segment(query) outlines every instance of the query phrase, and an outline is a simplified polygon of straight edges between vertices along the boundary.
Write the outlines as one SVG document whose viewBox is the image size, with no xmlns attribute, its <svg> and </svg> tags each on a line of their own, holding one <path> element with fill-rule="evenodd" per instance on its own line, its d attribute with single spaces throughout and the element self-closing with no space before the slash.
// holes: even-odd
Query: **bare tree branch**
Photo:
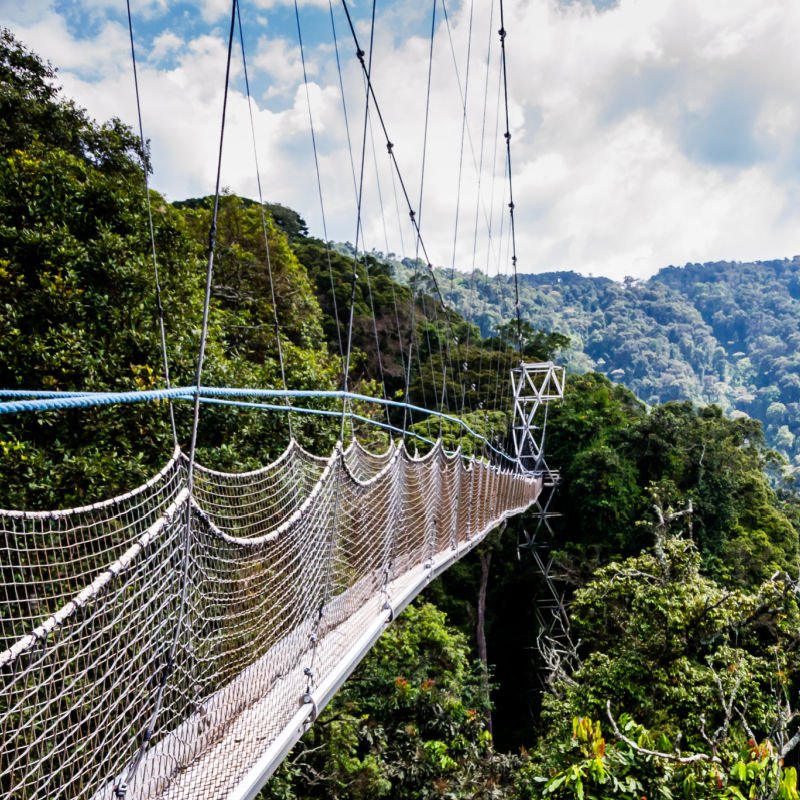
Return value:
<svg viewBox="0 0 800 800">
<path fill-rule="evenodd" d="M 616 737 L 640 754 L 651 756 L 683 764 L 702 762 L 722 763 L 718 757 L 700 753 L 694 754 L 690 756 L 681 756 L 675 753 L 666 753 L 648 749 L 640 746 L 621 732 L 611 712 L 611 701 L 609 700 L 606 705 L 606 711 L 613 730 Z"/>
</svg>

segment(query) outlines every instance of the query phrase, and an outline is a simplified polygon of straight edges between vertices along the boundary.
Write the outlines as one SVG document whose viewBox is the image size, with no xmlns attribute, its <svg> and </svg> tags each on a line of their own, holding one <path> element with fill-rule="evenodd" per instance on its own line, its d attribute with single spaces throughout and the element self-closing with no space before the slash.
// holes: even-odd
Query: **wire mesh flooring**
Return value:
<svg viewBox="0 0 800 800">
<path fill-rule="evenodd" d="M 411 456 L 401 444 L 375 456 L 357 445 L 321 459 L 293 445 L 275 463 L 250 473 L 226 474 L 200 468 L 193 495 L 188 494 L 180 453 L 149 483 L 120 498 L 80 509 L 40 513 L 0 512 L 0 587 L 4 595 L 0 670 L 0 797 L 18 800 L 120 800 L 251 798 L 398 612 L 431 580 L 504 520 L 529 508 L 539 497 L 541 478 L 447 453 L 438 445 L 423 457 Z"/>
</svg>

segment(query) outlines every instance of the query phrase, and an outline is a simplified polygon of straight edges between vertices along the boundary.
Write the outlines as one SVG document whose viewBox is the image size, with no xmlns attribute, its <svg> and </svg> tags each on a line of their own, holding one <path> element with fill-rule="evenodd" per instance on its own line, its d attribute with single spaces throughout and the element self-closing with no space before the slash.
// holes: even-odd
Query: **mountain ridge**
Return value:
<svg viewBox="0 0 800 800">
<path fill-rule="evenodd" d="M 648 404 L 687 400 L 697 404 L 717 403 L 729 415 L 746 414 L 762 422 L 768 443 L 787 457 L 792 471 L 800 470 L 800 369 L 800 257 L 750 262 L 718 261 L 664 267 L 648 279 L 616 281 L 570 271 L 518 275 L 521 317 L 537 328 L 569 335 L 573 347 L 561 355 L 572 372 L 596 370 L 629 387 Z M 466 274 L 437 270 L 447 301 L 486 335 L 514 317 L 512 277 L 505 275 L 489 277 L 482 273 Z M 408 278 L 408 261 L 398 272 Z"/>
</svg>

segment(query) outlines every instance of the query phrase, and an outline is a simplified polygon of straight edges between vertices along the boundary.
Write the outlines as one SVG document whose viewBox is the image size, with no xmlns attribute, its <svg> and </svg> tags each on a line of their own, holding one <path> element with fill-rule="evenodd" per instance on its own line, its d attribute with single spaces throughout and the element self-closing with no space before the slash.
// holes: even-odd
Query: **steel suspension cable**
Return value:
<svg viewBox="0 0 800 800">
<path fill-rule="evenodd" d="M 358 191 L 354 160 L 353 156 L 351 135 L 342 72 L 337 33 L 333 8 L 332 0 L 328 0 L 336 64 L 341 98 L 348 150 L 349 159 L 353 183 L 354 196 L 357 197 Z"/>
<path fill-rule="evenodd" d="M 192 535 L 193 491 L 200 404 L 200 391 L 202 383 L 202 371 L 208 332 L 213 273 L 213 265 L 216 241 L 216 228 L 219 205 L 222 157 L 230 75 L 231 58 L 237 12 L 237 0 L 232 0 L 231 17 L 229 33 L 217 167 L 214 204 L 210 231 L 201 332 L 194 390 L 194 403 L 190 446 L 188 458 L 186 516 L 183 537 L 179 610 L 173 636 L 157 690 L 153 709 L 137 753 L 126 776 L 114 788 L 115 797 L 122 798 L 126 796 L 128 787 L 133 781 L 145 755 L 154 732 L 163 703 L 167 682 L 173 670 L 180 634 L 185 624 L 188 601 L 188 585 Z"/>
<path fill-rule="evenodd" d="M 386 400 L 386 387 L 380 339 L 378 331 L 372 287 L 368 254 L 363 249 L 362 256 L 363 261 L 372 323 L 373 333 L 375 341 L 377 362 L 382 394 Z M 391 421 L 390 420 L 387 413 L 387 421 Z"/>
<path fill-rule="evenodd" d="M 481 203 L 483 180 L 483 170 L 485 150 L 489 79 L 491 62 L 491 49 L 494 5 L 490 5 L 489 35 L 486 58 L 482 112 L 480 147 L 480 158 L 479 162 L 475 211 L 473 226 L 472 260 L 470 276 L 470 288 L 469 295 L 473 302 L 477 299 L 477 291 L 475 274 L 477 265 L 478 233 L 478 226 Z M 476 383 L 475 402 L 477 406 L 480 402 L 480 377 L 482 373 L 483 355 L 483 349 L 482 345 L 479 350 L 479 363 Z M 469 349 L 469 344 L 472 331 L 472 324 L 469 324 L 467 332 L 467 349 Z M 467 318 L 468 323 L 472 323 L 473 319 L 472 307 L 470 304 L 470 312 Z M 487 237 L 491 238 L 491 227 L 489 224 L 487 232 Z M 483 301 L 485 311 L 486 303 L 486 292 Z"/>
<path fill-rule="evenodd" d="M 416 295 L 414 278 L 413 276 L 409 288 L 411 292 L 411 304 L 409 312 L 410 320 L 409 345 L 405 367 L 404 379 L 405 389 L 405 400 L 407 404 L 410 379 L 410 372 L 414 355 L 419 360 L 418 348 L 413 348 L 413 333 L 415 325 L 416 311 Z M 397 218 L 398 233 L 400 238 L 401 252 L 405 253 L 405 243 L 403 233 L 403 225 L 401 219 L 395 172 L 392 168 L 390 172 L 391 177 L 395 210 Z M 427 398 L 425 386 L 422 374 L 421 366 L 418 366 L 418 373 L 420 377 L 420 384 L 423 400 L 423 405 L 427 406 Z M 403 429 L 405 431 L 409 422 L 413 425 L 413 414 L 409 410 L 404 412 Z M 415 261 L 414 270 L 414 276 L 417 272 L 418 265 Z M 389 156 L 391 162 L 391 153 Z"/>
<path fill-rule="evenodd" d="M 358 259 L 358 248 L 359 236 L 362 244 L 361 257 L 363 264 L 369 302 L 380 384 L 384 400 L 387 396 L 381 345 L 378 331 L 370 270 L 369 257 L 366 251 L 366 242 L 363 229 L 363 219 L 360 212 L 361 206 L 359 195 L 359 213 L 357 222 L 356 251 L 354 258 Z M 366 159 L 367 133 L 369 132 L 372 142 L 373 156 L 374 158 L 374 139 L 372 139 L 372 130 L 371 119 L 368 106 L 362 145 L 361 184 L 362 188 Z M 382 198 L 380 192 L 380 183 L 378 179 L 378 193 L 382 209 Z M 372 59 L 372 37 L 370 43 L 370 71 Z M 387 409 L 387 423 L 391 421 Z"/>
<path fill-rule="evenodd" d="M 359 202 L 359 192 L 352 149 L 349 121 L 347 110 L 335 22 L 331 0 L 329 0 L 329 7 L 339 83 L 351 171 L 356 202 Z M 380 378 L 384 398 L 386 398 L 386 391 L 380 341 L 377 329 L 369 266 L 365 259 L 365 268 L 373 325 Z M 383 202 L 378 171 L 371 117 L 368 121 L 378 184 L 378 193 L 382 218 L 384 222 L 384 233 L 386 238 Z M 405 362 L 400 331 L 396 295 L 392 283 L 392 292 L 395 316 L 398 328 L 398 337 L 400 341 L 400 353 L 404 371 Z M 363 226 L 359 215 L 359 230 L 363 239 Z"/>
<path fill-rule="evenodd" d="M 499 408 L 501 379 L 501 375 L 505 373 L 509 360 L 508 347 L 503 336 L 499 336 L 498 340 L 500 347 L 498 352 L 494 392 L 493 408 Z M 501 318 L 502 320 L 505 300 L 505 273 L 501 271 L 501 264 L 505 263 L 503 259 L 503 246 L 506 215 L 500 215 L 500 228 L 498 236 L 499 243 L 498 248 L 498 257 L 496 279 L 500 282 L 499 293 L 501 300 Z M 505 205 L 505 189 L 507 185 L 505 178 L 507 165 L 504 163 L 504 173 L 503 190 L 501 200 L 501 205 Z M 494 425 L 492 427 L 490 436 L 494 437 Z M 508 249 L 508 243 L 506 243 L 506 256 Z"/>
<path fill-rule="evenodd" d="M 273 319 L 282 385 L 283 390 L 288 389 L 285 365 L 277 307 L 276 297 L 269 244 L 268 229 L 264 204 L 256 140 L 255 125 L 249 81 L 243 32 L 240 10 L 237 2 L 236 11 L 248 108 L 259 202 L 260 218 L 264 242 L 267 271 L 269 285 Z M 293 430 L 292 415 L 288 413 L 287 418 L 290 439 L 293 439 Z M 285 398 L 287 406 L 291 405 L 289 398 Z"/>
<path fill-rule="evenodd" d="M 466 101 L 467 93 L 466 86 L 468 79 L 469 69 L 465 78 L 465 85 L 462 89 L 461 80 L 450 23 L 445 0 L 442 0 L 445 21 L 459 94 L 463 111 L 466 111 Z M 465 137 L 462 133 L 462 156 L 464 143 L 468 145 L 473 167 L 480 178 L 481 168 L 476 157 L 475 148 L 470 127 L 467 124 L 464 130 Z M 477 205 L 478 211 L 482 206 L 487 227 L 489 226 L 489 215 L 486 208 L 483 204 L 483 198 L 478 192 Z M 469 40 L 471 46 L 473 13 L 473 4 L 475 0 L 471 0 L 470 13 L 470 27 Z M 490 5 L 490 18 L 489 29 L 491 32 L 494 9 L 493 5 Z"/>
<path fill-rule="evenodd" d="M 446 301 L 439 287 L 434 268 L 426 254 L 428 272 L 438 293 L 445 318 L 446 332 L 444 336 L 444 349 L 442 345 L 442 337 L 437 329 L 437 342 L 442 368 L 442 387 L 437 399 L 436 377 L 434 373 L 433 356 L 429 327 L 425 326 L 425 332 L 435 401 L 441 412 L 450 407 L 447 389 L 447 369 L 453 370 L 449 341 L 453 335 L 448 314 Z M 422 228 L 423 204 L 427 158 L 429 120 L 433 67 L 433 61 L 436 27 L 436 16 L 437 0 L 433 0 L 432 10 L 426 95 L 425 119 L 423 141 L 423 154 L 421 170 L 418 212 L 416 218 L 412 216 L 418 231 Z M 422 299 L 423 310 L 427 318 L 438 322 L 438 311 L 434 304 L 433 315 L 425 309 L 424 293 Z M 418 236 L 414 264 L 418 264 L 421 236 Z M 439 431 L 441 435 L 441 421 Z"/>
<path fill-rule="evenodd" d="M 461 82 L 458 76 L 458 65 L 456 60 L 450 23 L 445 0 L 441 1 L 447 29 L 451 52 L 454 62 L 462 105 L 462 113 L 456 203 L 450 283 L 450 292 L 452 297 L 454 289 L 455 267 L 459 227 L 463 170 L 465 136 L 467 131 L 467 116 L 469 83 L 471 56 L 474 0 L 470 1 L 470 7 L 465 78 L 463 92 L 461 88 Z M 461 414 L 465 412 L 466 389 L 465 385 L 466 361 L 462 365 L 461 384 Z M 457 354 L 456 358 L 458 363 L 462 362 L 460 342 L 456 341 Z"/>
<path fill-rule="evenodd" d="M 419 228 L 419 220 L 415 219 L 416 214 L 410 205 L 401 176 L 397 175 L 409 207 L 409 216 L 416 233 L 411 315 L 409 338 L 409 359 L 405 383 L 405 401 L 407 405 L 410 397 L 411 357 L 416 338 L 416 303 L 419 284 L 419 253 L 422 243 Z M 423 198 L 423 191 L 427 152 L 432 66 L 437 0 L 433 0 L 430 38 L 423 140 L 420 186 L 418 209 L 421 218 Z M 423 371 L 418 347 L 417 350 L 418 369 L 421 381 Z M 426 326 L 426 332 L 429 358 L 431 354 L 430 337 Z M 390 157 L 394 160 L 393 146 L 390 142 L 387 146 Z M 434 401 L 438 406 L 438 399 L 436 395 L 436 386 L 434 380 Z M 407 421 L 404 414 L 403 428 L 405 429 Z M 431 267 L 429 259 L 427 267 Z"/>
<path fill-rule="evenodd" d="M 387 398 L 381 346 L 377 323 L 372 287 L 372 280 L 370 272 L 369 259 L 364 249 L 364 256 L 365 274 L 372 319 L 373 333 L 375 340 L 380 379 L 384 398 Z M 374 134 L 371 117 L 367 121 L 370 142 L 375 170 L 376 183 L 381 217 L 384 229 L 384 235 L 388 245 L 388 238 L 386 233 L 384 207 L 374 138 Z M 398 322 L 398 336 L 400 336 L 399 321 L 397 313 L 396 297 L 392 286 L 392 294 L 394 301 L 394 307 L 395 317 Z M 365 248 L 365 240 L 362 220 L 362 242 Z M 401 341 L 401 359 L 404 361 Z M 387 413 L 387 423 L 391 421 Z"/>
<path fill-rule="evenodd" d="M 401 190 L 408 209 L 415 235 L 419 242 L 419 246 L 424 257 L 437 294 L 441 303 L 445 306 L 445 301 L 437 280 L 416 218 L 417 214 L 413 207 L 394 149 L 395 145 L 389 137 L 387 126 L 377 99 L 368 68 L 364 61 L 365 54 L 360 45 L 357 33 L 346 0 L 341 0 L 347 18 L 349 27 L 356 47 L 356 54 L 366 78 L 368 91 L 385 137 L 386 143 Z"/>
<path fill-rule="evenodd" d="M 375 143 L 374 132 L 371 120 L 370 121 L 370 137 L 376 180 L 381 219 L 384 237 L 385 254 L 385 258 L 388 263 L 389 256 L 389 242 L 382 188 L 381 189 L 380 172 Z M 391 282 L 391 290 L 399 350 L 400 354 L 402 371 L 404 376 L 406 371 L 405 362 L 405 356 L 402 338 L 402 332 L 399 317 L 399 312 L 394 279 Z"/>
<path fill-rule="evenodd" d="M 483 312 L 486 313 L 488 303 L 487 296 L 491 278 L 492 252 L 495 244 L 494 227 L 494 213 L 497 172 L 497 157 L 493 161 L 489 194 L 490 202 L 487 218 L 487 234 L 485 258 Z M 496 393 L 499 381 L 502 353 L 498 348 L 497 355 L 497 364 L 494 385 L 495 399 L 491 399 L 491 388 L 487 388 L 485 398 L 481 400 L 481 394 L 479 390 L 478 406 L 485 410 L 485 421 L 487 420 L 489 407 L 495 410 L 497 401 Z M 493 16 L 491 16 L 489 25 L 490 35 L 487 47 L 486 74 L 484 89 L 484 120 L 482 134 L 482 147 L 485 140 L 486 118 L 486 107 L 488 103 L 488 89 L 491 60 L 492 24 Z M 500 115 L 500 99 L 499 94 L 500 84 L 498 80 L 497 100 L 495 106 L 494 130 L 495 134 L 492 152 L 497 153 L 498 135 Z M 483 374 L 484 353 L 481 347 L 478 370 L 479 375 Z M 494 359 L 495 347 L 490 350 L 488 369 L 491 374 Z M 475 228 L 475 241 L 477 238 L 477 225 L 480 205 L 476 203 Z M 494 266 L 498 278 L 500 260 L 499 251 Z M 499 238 L 502 239 L 502 224 L 505 218 L 501 215 L 501 227 Z M 502 77 L 498 71 L 498 79 Z"/>
<path fill-rule="evenodd" d="M 295 0 L 294 4 L 295 18 L 300 51 L 304 85 L 309 122 L 317 187 L 326 253 L 331 289 L 334 316 L 336 323 L 337 337 L 342 365 L 344 371 L 344 352 L 336 297 L 327 227 L 327 223 L 316 139 L 316 135 L 311 103 L 307 70 L 298 5 Z M 348 128 L 348 150 L 350 141 Z"/>
<path fill-rule="evenodd" d="M 498 83 L 496 95 L 494 130 L 494 141 L 492 150 L 496 155 L 499 151 L 498 147 L 500 123 L 500 90 L 502 78 L 502 73 L 498 69 Z M 499 216 L 500 229 L 497 239 L 497 250 L 495 254 L 495 280 L 500 282 L 500 266 L 502 258 L 502 245 L 505 217 L 501 212 Z M 495 154 L 492 169 L 491 192 L 492 204 L 490 208 L 490 235 L 494 227 L 494 204 L 496 193 L 498 159 Z M 502 350 L 498 348 L 497 359 L 497 372 L 495 380 L 495 396 L 492 408 L 496 407 L 497 399 L 496 395 L 502 359 Z M 490 278 L 489 272 L 492 253 L 492 246 L 496 241 L 490 236 L 487 245 L 487 286 Z M 503 193 L 500 202 L 502 208 L 505 199 Z M 489 369 L 491 369 L 493 359 L 490 355 Z M 502 301 L 503 296 L 501 287 L 499 293 Z M 503 182 L 502 194 L 505 190 L 505 182 Z M 501 320 L 502 318 L 502 303 L 501 301 Z"/>
<path fill-rule="evenodd" d="M 143 174 L 153 270 L 154 277 L 161 349 L 166 389 L 170 389 L 171 385 L 165 328 L 165 320 L 155 240 L 155 235 L 149 184 L 149 164 L 146 155 L 146 142 L 144 136 L 140 96 L 130 0 L 126 0 L 128 25 L 135 92 Z M 174 448 L 178 446 L 178 439 L 173 404 L 170 399 L 168 405 L 169 416 Z"/>
<path fill-rule="evenodd" d="M 357 196 L 357 214 L 350 308 L 345 368 L 343 382 L 343 391 L 348 391 L 350 365 L 352 352 L 355 304 L 358 275 L 358 248 L 361 223 L 367 130 L 371 95 L 368 84 L 365 96 L 364 121 L 362 139 L 359 182 Z M 376 0 L 373 0 L 372 9 L 370 35 L 370 50 L 369 57 L 371 66 L 373 48 L 375 24 Z M 364 64 L 364 51 L 358 46 L 357 56 L 364 70 L 369 76 L 369 70 Z M 342 429 L 341 438 L 344 443 L 344 433 L 346 408 L 343 402 L 342 417 Z M 348 18 L 352 29 L 352 22 L 348 14 Z"/>
<path fill-rule="evenodd" d="M 348 155 L 350 164 L 354 194 L 357 198 L 357 186 L 350 128 L 338 43 L 338 38 L 335 21 L 332 0 L 328 0 L 329 10 L 334 47 L 343 116 L 346 134 Z M 330 245 L 327 239 L 327 231 L 324 226 L 325 243 L 328 269 L 338 342 L 342 365 L 343 375 L 345 368 L 345 354 L 341 330 L 342 322 L 339 315 L 331 257 Z"/>
<path fill-rule="evenodd" d="M 377 114 L 386 140 L 387 146 L 409 213 L 419 247 L 425 258 L 429 277 L 432 282 L 442 308 L 446 310 L 447 305 L 439 284 L 429 256 L 423 240 L 417 214 L 413 209 L 408 191 L 397 161 L 393 143 L 389 137 L 387 127 L 376 96 L 369 69 L 364 61 L 364 52 L 360 45 L 353 21 L 346 0 L 341 0 L 356 47 L 356 53 L 367 81 L 368 93 L 372 97 L 374 109 Z M 449 352 L 448 339 L 444 340 Z M 449 316 L 445 321 L 449 329 Z"/>
<path fill-rule="evenodd" d="M 143 403 L 172 399 L 183 402 L 193 403 L 198 390 L 192 386 L 183 386 L 170 389 L 136 390 L 121 392 L 71 392 L 0 389 L 0 415 L 84 408 L 103 407 Z M 296 399 L 319 399 L 342 400 L 344 393 L 340 390 L 298 390 L 264 389 L 249 387 L 210 387 L 202 386 L 199 393 L 202 403 L 222 403 L 217 398 L 233 398 L 229 404 L 246 408 L 257 407 L 274 411 L 314 414 L 321 416 L 340 415 L 338 411 L 294 405 L 288 406 L 277 402 L 289 397 Z M 349 392 L 346 399 L 369 404 L 388 405 L 394 408 L 404 408 L 404 402 Z M 462 428 L 477 439 L 483 438 L 465 422 L 452 415 L 442 415 L 445 420 Z M 411 404 L 410 410 L 438 417 L 440 412 Z M 261 398 L 275 401 L 275 403 L 246 403 L 241 398 Z M 384 425 L 374 420 L 370 421 L 377 426 Z"/>
<path fill-rule="evenodd" d="M 506 156 L 508 172 L 510 229 L 512 253 L 511 260 L 514 278 L 515 306 L 518 338 L 521 358 L 523 345 L 522 340 L 522 330 L 517 271 L 517 258 L 515 228 L 515 206 L 513 192 L 511 149 L 511 136 L 509 118 L 508 86 L 506 50 L 506 39 L 507 33 L 504 20 L 504 5 L 503 0 L 499 0 L 500 16 L 500 28 L 499 32 L 501 48 L 501 65 L 503 81 L 503 92 L 505 112 L 505 126 Z"/>
</svg>

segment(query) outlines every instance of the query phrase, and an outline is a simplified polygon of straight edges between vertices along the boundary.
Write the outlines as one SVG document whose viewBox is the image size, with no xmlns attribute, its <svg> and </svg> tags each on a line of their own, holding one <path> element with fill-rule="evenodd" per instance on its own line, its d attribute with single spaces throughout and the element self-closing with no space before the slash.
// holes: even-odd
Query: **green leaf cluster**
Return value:
<svg viewBox="0 0 800 800">
<path fill-rule="evenodd" d="M 800 438 L 796 437 L 800 415 L 800 258 L 752 262 L 720 262 L 666 267 L 647 280 L 628 278 L 621 282 L 569 272 L 519 274 L 515 288 L 507 275 L 488 276 L 477 271 L 469 274 L 436 271 L 441 283 L 448 287 L 447 298 L 462 315 L 478 324 L 485 337 L 515 326 L 514 298 L 518 292 L 522 317 L 545 331 L 558 331 L 568 335 L 572 346 L 564 355 L 573 372 L 596 370 L 625 385 L 649 405 L 686 400 L 699 404 L 716 403 L 728 414 L 747 415 L 763 423 L 768 443 L 787 457 L 794 471 L 800 463 Z"/>
<path fill-rule="evenodd" d="M 467 639 L 447 624 L 444 614 L 428 603 L 411 605 L 380 640 L 262 792 L 261 800 L 309 800 L 313 798 L 419 800 L 440 798 L 463 799 L 513 798 L 515 758 L 495 753 L 483 715 L 477 710 L 480 702 L 480 675 L 471 661 Z"/>
<path fill-rule="evenodd" d="M 783 503 L 771 486 L 765 473 L 769 458 L 758 423 L 748 418 L 725 418 L 718 407 L 695 408 L 688 402 L 667 403 L 648 410 L 631 392 L 594 372 L 569 379 L 564 401 L 553 408 L 549 417 L 547 448 L 549 462 L 559 466 L 562 478 L 560 501 L 565 516 L 556 524 L 566 560 L 585 578 L 596 565 L 613 556 L 634 554 L 653 541 L 647 522 L 655 520 L 654 504 L 670 510 L 691 507 L 692 532 L 707 571 L 726 581 L 743 585 L 757 583 L 779 569 L 791 570 L 798 557 L 798 532 L 794 521 L 798 501 L 790 497 Z"/>
<path fill-rule="evenodd" d="M 116 121 L 100 127 L 58 93 L 52 69 L 5 31 L 0 35 L 1 104 L 10 109 L 0 124 L 0 361 L 0 385 L 7 388 L 66 391 L 151 389 L 165 386 L 140 144 L 131 131 Z M 290 246 L 286 233 L 268 218 L 269 258 L 264 243 L 264 227 L 258 205 L 223 196 L 218 224 L 218 248 L 203 380 L 207 385 L 273 387 L 329 389 L 338 385 L 340 366 L 326 349 L 312 281 Z M 0 423 L 0 506 L 33 508 L 82 504 L 128 489 L 149 477 L 171 453 L 172 437 L 166 403 L 4 417 Z M 208 201 L 175 208 L 150 192 L 172 385 L 194 383 L 204 291 L 205 250 L 211 214 Z M 198 456 L 211 467 L 246 469 L 263 464 L 287 446 L 289 416 L 204 405 Z M 328 452 L 337 438 L 337 425 L 325 419 L 292 414 L 293 433 L 304 445 Z M 175 410 L 179 442 L 188 444 L 191 408 L 178 402 Z M 273 322 L 276 309 L 281 321 L 279 331 Z M 278 358 L 278 336 L 284 364 Z"/>
</svg>

